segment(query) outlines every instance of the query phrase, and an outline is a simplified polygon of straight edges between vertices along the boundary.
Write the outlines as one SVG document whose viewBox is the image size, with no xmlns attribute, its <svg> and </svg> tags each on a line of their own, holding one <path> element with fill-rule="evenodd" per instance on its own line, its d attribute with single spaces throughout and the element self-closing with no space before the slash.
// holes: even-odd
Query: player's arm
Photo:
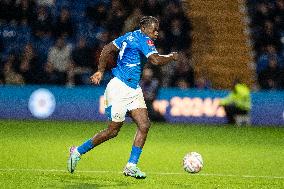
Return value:
<svg viewBox="0 0 284 189">
<path fill-rule="evenodd" d="M 119 49 L 111 42 L 104 46 L 104 47 L 101 53 L 99 60 L 98 71 L 104 73 L 105 70 L 107 65 L 107 62 L 109 62 L 110 56 L 113 57 L 115 52 L 117 52 Z"/>
<path fill-rule="evenodd" d="M 155 65 L 163 65 L 168 63 L 172 61 L 177 61 L 178 59 L 178 53 L 174 52 L 172 53 L 171 53 L 167 55 L 161 55 L 157 53 L 155 53 L 149 56 L 148 59 L 149 62 Z"/>
<path fill-rule="evenodd" d="M 157 51 L 154 45 L 154 42 L 151 40 L 147 38 L 142 40 L 141 40 L 140 44 L 140 48 L 143 53 L 148 59 L 149 62 L 155 65 L 163 65 L 169 63 L 169 62 L 178 60 L 178 53 L 174 52 L 171 53 L 167 55 L 160 55 Z"/>
<path fill-rule="evenodd" d="M 114 53 L 118 51 L 119 49 L 111 42 L 104 46 L 104 47 L 102 51 L 99 59 L 98 70 L 98 71 L 91 76 L 91 82 L 95 84 L 99 84 L 102 78 L 107 65 L 107 63 L 110 58 L 110 56 L 114 56 Z"/>
</svg>

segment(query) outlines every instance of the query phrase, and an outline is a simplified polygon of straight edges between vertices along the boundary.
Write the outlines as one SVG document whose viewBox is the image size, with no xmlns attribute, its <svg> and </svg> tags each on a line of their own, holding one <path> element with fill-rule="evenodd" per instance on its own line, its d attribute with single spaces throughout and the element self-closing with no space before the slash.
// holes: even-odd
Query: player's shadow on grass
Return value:
<svg viewBox="0 0 284 189">
<path fill-rule="evenodd" d="M 125 187 L 130 184 L 125 183 L 122 183 L 116 182 L 118 183 L 110 184 L 93 184 L 89 183 L 91 184 L 85 183 L 79 183 L 72 185 L 65 186 L 64 188 L 69 189 L 74 189 L 72 188 L 81 189 L 87 189 L 92 188 L 94 189 L 99 188 L 114 187 Z"/>
<path fill-rule="evenodd" d="M 90 176 L 83 176 L 81 175 L 77 177 L 72 175 L 72 177 L 70 181 L 70 177 L 67 177 L 69 178 L 64 180 L 67 181 L 68 184 L 67 184 L 63 187 L 67 189 L 75 188 L 79 189 L 92 188 L 104 188 L 121 187 L 125 187 L 130 185 L 130 183 L 125 181 L 121 181 L 116 179 L 103 178 L 99 178 L 95 176 L 94 177 Z M 72 183 L 70 183 L 71 180 Z"/>
<path fill-rule="evenodd" d="M 55 181 L 53 182 L 55 183 L 47 185 L 50 188 L 63 188 L 70 189 L 75 188 L 79 189 L 100 188 L 124 187 L 131 185 L 129 184 L 131 183 L 125 181 L 114 178 L 106 177 L 101 177 L 98 175 L 93 175 L 93 176 L 81 174 L 72 174 L 72 175 L 68 173 L 45 173 L 45 174 L 40 175 L 46 179 Z"/>
</svg>

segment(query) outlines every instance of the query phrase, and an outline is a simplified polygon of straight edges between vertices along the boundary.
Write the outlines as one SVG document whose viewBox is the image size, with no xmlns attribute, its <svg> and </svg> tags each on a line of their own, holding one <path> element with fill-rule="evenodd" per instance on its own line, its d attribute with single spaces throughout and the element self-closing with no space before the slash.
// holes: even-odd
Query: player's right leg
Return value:
<svg viewBox="0 0 284 189">
<path fill-rule="evenodd" d="M 70 173 L 73 173 L 74 172 L 76 167 L 78 163 L 81 158 L 80 156 L 82 155 L 77 151 L 77 147 L 73 146 L 72 147 L 71 146 L 69 150 L 70 154 L 67 162 L 67 168 Z"/>
<path fill-rule="evenodd" d="M 108 140 L 117 136 L 119 131 L 123 124 L 123 122 L 115 122 L 111 121 L 108 126 L 108 128 L 98 133 L 92 138 L 88 140 L 78 147 L 73 146 L 73 147 L 70 148 L 70 153 L 67 164 L 67 168 L 70 173 L 73 173 L 75 170 L 78 163 L 81 158 L 81 154 L 82 155 L 93 149 L 96 146 Z"/>
<path fill-rule="evenodd" d="M 105 91 L 104 98 L 105 96 L 105 111 L 107 116 L 110 121 L 108 128 L 98 133 L 93 137 L 85 142 L 81 145 L 77 147 L 70 147 L 70 155 L 67 164 L 68 172 L 73 173 L 82 155 L 93 149 L 96 146 L 112 138 L 116 137 L 122 126 L 125 119 L 125 115 L 127 110 L 123 98 L 124 93 L 120 91 L 120 87 L 117 85 L 121 82 L 117 79 L 112 79 L 109 83 Z"/>
</svg>

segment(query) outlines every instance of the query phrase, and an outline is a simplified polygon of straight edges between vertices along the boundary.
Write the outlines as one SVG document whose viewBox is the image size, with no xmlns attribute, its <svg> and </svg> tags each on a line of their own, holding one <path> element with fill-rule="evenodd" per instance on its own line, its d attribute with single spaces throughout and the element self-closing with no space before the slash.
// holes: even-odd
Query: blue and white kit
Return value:
<svg viewBox="0 0 284 189">
<path fill-rule="evenodd" d="M 111 70 L 114 76 L 114 77 L 108 84 L 105 91 L 104 95 L 105 99 L 105 110 L 108 117 L 111 121 L 117 122 L 121 122 L 125 120 L 126 112 L 134 109 L 141 108 L 146 108 L 146 106 L 143 95 L 141 87 L 139 85 L 144 65 L 146 62 L 148 57 L 154 53 L 158 53 L 152 40 L 140 30 L 136 30 L 128 33 L 114 40 L 113 43 L 120 51 L 117 60 L 117 66 Z"/>
</svg>

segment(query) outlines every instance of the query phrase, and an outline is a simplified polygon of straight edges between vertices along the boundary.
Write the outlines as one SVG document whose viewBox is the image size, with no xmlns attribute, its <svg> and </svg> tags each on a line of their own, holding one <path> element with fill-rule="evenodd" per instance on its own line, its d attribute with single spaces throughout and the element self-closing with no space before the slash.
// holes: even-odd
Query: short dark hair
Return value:
<svg viewBox="0 0 284 189">
<path fill-rule="evenodd" d="M 140 27 L 146 27 L 152 24 L 152 23 L 156 23 L 159 24 L 159 20 L 155 17 L 151 16 L 145 16 L 141 18 L 140 23 Z"/>
</svg>

